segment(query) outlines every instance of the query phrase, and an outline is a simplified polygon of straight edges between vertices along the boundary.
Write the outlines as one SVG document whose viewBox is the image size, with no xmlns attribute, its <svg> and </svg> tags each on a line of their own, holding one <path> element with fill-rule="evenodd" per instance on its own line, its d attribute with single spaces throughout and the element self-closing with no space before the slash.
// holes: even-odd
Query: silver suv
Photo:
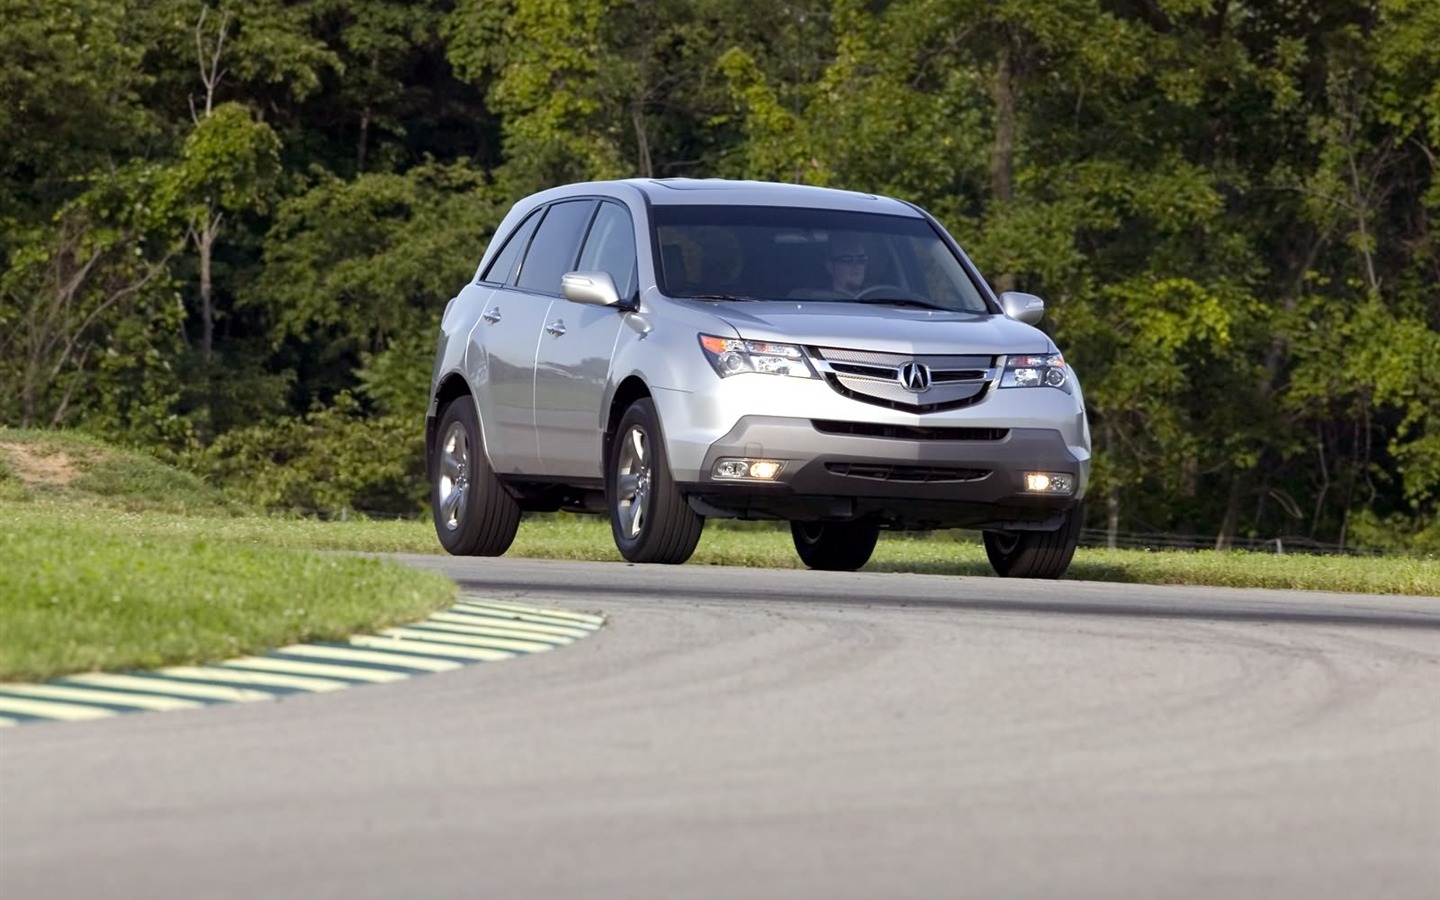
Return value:
<svg viewBox="0 0 1440 900">
<path fill-rule="evenodd" d="M 751 182 L 641 179 L 568 185 L 537 194 L 517 203 L 500 225 L 474 276 L 446 306 L 436 353 L 426 437 L 434 519 L 440 542 L 452 554 L 500 555 L 511 545 L 523 510 L 607 513 L 619 552 L 630 562 L 683 563 L 693 553 L 707 517 L 788 520 L 800 560 L 815 569 L 854 570 L 868 561 L 881 529 L 924 530 L 960 527 L 982 530 L 989 560 L 1000 575 L 1053 578 L 1067 570 L 1077 542 L 1090 463 L 1090 437 L 1080 385 L 1053 342 L 1036 327 L 1045 305 L 1031 294 L 994 294 L 960 247 L 933 217 L 912 204 L 880 196 L 802 186 Z"/>
</svg>

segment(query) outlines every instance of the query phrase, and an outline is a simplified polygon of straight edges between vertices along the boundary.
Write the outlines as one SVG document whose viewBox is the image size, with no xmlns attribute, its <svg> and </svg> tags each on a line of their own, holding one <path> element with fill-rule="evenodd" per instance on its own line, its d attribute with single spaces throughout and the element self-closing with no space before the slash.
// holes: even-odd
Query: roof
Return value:
<svg viewBox="0 0 1440 900">
<path fill-rule="evenodd" d="M 644 192 L 651 202 L 658 205 L 750 205 L 803 206 L 906 215 L 917 215 L 911 206 L 894 199 L 878 195 L 806 185 L 757 181 L 675 178 L 671 179 L 631 179 L 624 182 Z"/>
<path fill-rule="evenodd" d="M 541 203 L 569 197 L 603 194 L 622 196 L 630 192 L 639 192 L 653 205 L 706 205 L 775 206 L 828 209 L 917 217 L 922 215 L 910 204 L 885 196 L 813 186 L 771 182 L 716 179 L 636 179 L 576 183 L 558 186 L 527 197 L 517 205 L 517 209 L 528 210 Z"/>
</svg>

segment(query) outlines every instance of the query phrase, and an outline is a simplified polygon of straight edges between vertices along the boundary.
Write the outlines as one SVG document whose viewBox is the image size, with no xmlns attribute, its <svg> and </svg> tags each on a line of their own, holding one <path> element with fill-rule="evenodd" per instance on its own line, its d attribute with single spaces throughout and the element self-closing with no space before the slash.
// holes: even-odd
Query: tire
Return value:
<svg viewBox="0 0 1440 900">
<path fill-rule="evenodd" d="M 500 556 L 508 550 L 516 534 L 520 518 L 520 506 L 500 483 L 485 453 L 478 417 L 471 396 L 462 396 L 451 401 L 441 412 L 431 485 L 431 503 L 434 522 L 439 541 L 450 554 L 462 556 Z"/>
<path fill-rule="evenodd" d="M 606 497 L 615 543 L 624 559 L 636 563 L 681 564 L 688 560 L 699 542 L 705 519 L 691 509 L 673 481 L 666 456 L 658 415 L 651 399 L 641 398 L 633 403 L 623 414 L 613 436 L 607 460 Z"/>
<path fill-rule="evenodd" d="M 802 562 L 811 569 L 831 571 L 854 571 L 864 566 L 871 556 L 879 536 L 879 523 L 872 519 L 857 519 L 843 522 L 791 522 L 791 530 L 795 548 Z"/>
<path fill-rule="evenodd" d="M 1070 564 L 1077 546 L 1083 522 L 1083 506 L 1077 506 L 1065 514 L 1065 520 L 1059 529 L 1051 532 L 1017 531 L 983 531 L 984 546 L 992 567 L 999 576 L 1044 579 L 1057 579 L 1063 575 Z"/>
</svg>

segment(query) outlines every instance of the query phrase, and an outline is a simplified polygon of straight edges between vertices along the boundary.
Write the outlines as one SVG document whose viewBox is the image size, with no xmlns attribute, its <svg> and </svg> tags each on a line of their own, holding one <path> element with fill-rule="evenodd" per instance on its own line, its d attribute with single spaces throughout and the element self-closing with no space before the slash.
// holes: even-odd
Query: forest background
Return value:
<svg viewBox="0 0 1440 900">
<path fill-rule="evenodd" d="M 1045 296 L 1046 325 L 1084 381 L 1095 440 L 1091 528 L 1202 535 L 1218 544 L 1284 535 L 1352 548 L 1440 551 L 1440 262 L 1433 227 L 1440 210 L 1440 4 L 1430 0 L 618 0 L 248 0 L 0 0 L 0 425 L 77 429 L 161 455 L 266 508 L 321 514 L 417 515 L 424 509 L 423 422 L 437 322 L 446 302 L 470 276 L 507 206 L 536 189 L 585 178 L 715 176 L 801 182 L 898 195 L 932 210 L 1001 288 Z"/>
</svg>

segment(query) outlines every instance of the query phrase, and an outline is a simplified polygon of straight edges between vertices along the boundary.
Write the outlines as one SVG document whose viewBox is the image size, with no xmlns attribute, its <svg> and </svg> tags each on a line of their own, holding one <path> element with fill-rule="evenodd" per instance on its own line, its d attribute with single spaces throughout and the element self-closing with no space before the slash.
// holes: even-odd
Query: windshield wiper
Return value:
<svg viewBox="0 0 1440 900">
<path fill-rule="evenodd" d="M 914 298 L 903 298 L 871 297 L 870 298 L 856 299 L 849 302 L 878 305 L 889 305 L 946 311 L 951 311 L 946 307 L 927 301 Z"/>
<path fill-rule="evenodd" d="M 758 301 L 762 298 L 727 294 L 697 294 L 693 295 L 684 295 L 682 299 L 690 299 L 714 301 Z"/>
</svg>

